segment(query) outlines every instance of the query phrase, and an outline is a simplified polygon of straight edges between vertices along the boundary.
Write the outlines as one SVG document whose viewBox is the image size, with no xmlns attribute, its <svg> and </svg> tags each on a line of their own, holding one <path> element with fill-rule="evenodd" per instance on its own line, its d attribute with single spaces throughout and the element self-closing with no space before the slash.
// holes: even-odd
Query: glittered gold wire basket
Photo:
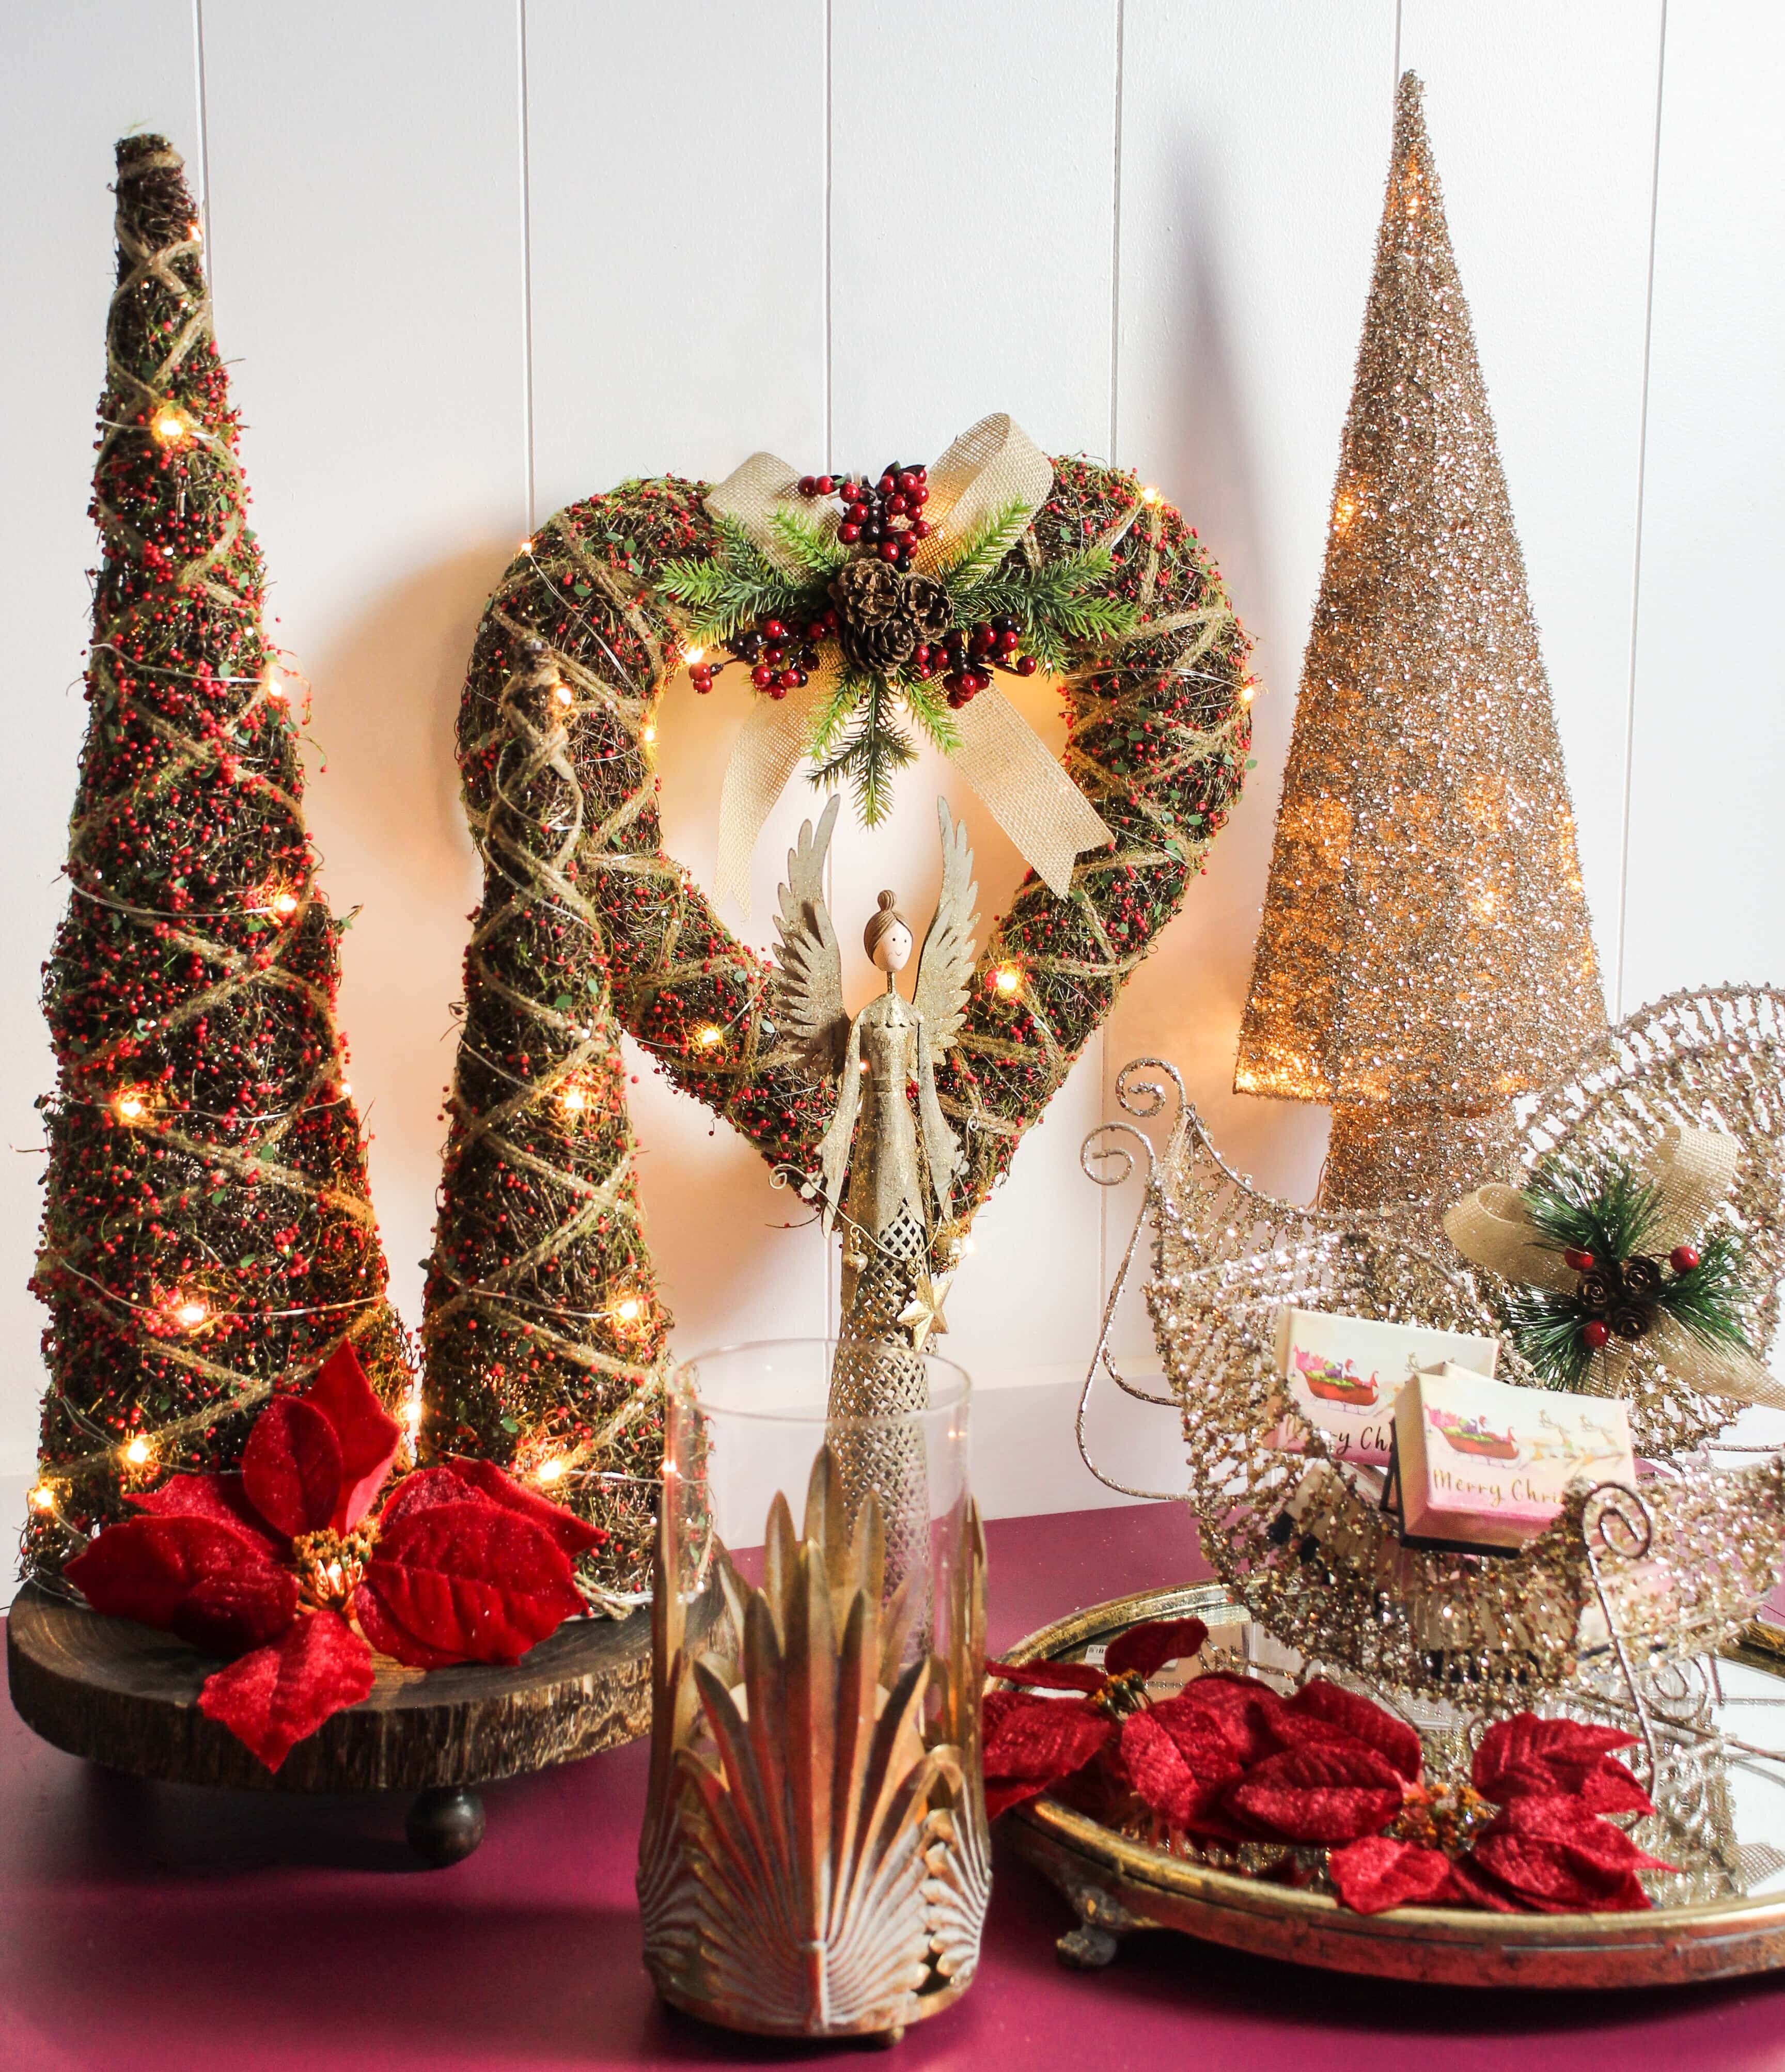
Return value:
<svg viewBox="0 0 1785 2072">
<path fill-rule="evenodd" d="M 1573 1494 L 1554 1524 L 1516 1555 L 1487 1556 L 1405 1548 L 1370 1473 L 1339 1464 L 1310 1425 L 1298 1453 L 1268 1443 L 1285 1416 L 1273 1358 L 1276 1313 L 1285 1305 L 1503 1335 L 1509 1289 L 1457 1254 L 1438 1227 L 1445 1202 L 1414 1211 L 1355 1211 L 1309 1209 L 1264 1195 L 1222 1161 L 1170 1065 L 1144 1058 L 1125 1067 L 1117 1083 L 1122 1107 L 1143 1120 L 1176 1107 L 1162 1153 L 1133 1124 L 1111 1124 L 1085 1141 L 1084 1170 L 1105 1186 L 1128 1177 L 1141 1145 L 1148 1170 L 1145 1204 L 1108 1307 L 1080 1415 L 1099 1371 L 1131 1395 L 1178 1409 L 1188 1454 L 1191 1501 L 1211 1565 L 1261 1626 L 1307 1661 L 1350 1671 L 1380 1688 L 1490 1712 L 1614 1671 L 1629 1687 L 1729 1641 L 1776 1579 L 1785 1543 L 1785 1457 L 1717 1440 L 1735 1412 L 1650 1362 L 1630 1388 L 1636 1451 L 1654 1466 L 1635 1489 L 1613 1482 Z M 1754 1293 L 1744 1326 L 1762 1357 L 1775 1334 L 1785 1217 L 1785 997 L 1770 990 L 1729 989 L 1672 995 L 1612 1031 L 1611 1063 L 1522 1103 L 1513 1170 L 1495 1177 L 1520 1185 L 1548 1150 L 1643 1155 L 1674 1124 L 1721 1128 L 1743 1147 L 1737 1180 L 1718 1214 L 1745 1243 Z M 1120 1375 L 1107 1350 L 1116 1305 L 1149 1224 L 1154 1262 L 1144 1289 L 1170 1395 L 1150 1396 Z M 1532 1381 L 1511 1340 L 1503 1337 L 1503 1378 Z"/>
</svg>

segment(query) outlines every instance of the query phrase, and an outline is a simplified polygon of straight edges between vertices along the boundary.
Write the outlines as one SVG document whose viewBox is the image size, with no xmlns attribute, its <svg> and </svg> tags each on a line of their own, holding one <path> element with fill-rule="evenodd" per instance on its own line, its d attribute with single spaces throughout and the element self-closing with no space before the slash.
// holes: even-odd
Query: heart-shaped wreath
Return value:
<svg viewBox="0 0 1785 2072">
<path fill-rule="evenodd" d="M 865 818 L 875 816 L 890 771 L 911 753 L 893 715 L 902 703 L 1037 863 L 985 942 L 960 1038 L 936 1075 L 941 1104 L 965 1144 L 956 1235 L 1006 1171 L 1012 1153 L 1182 898 L 1242 784 L 1250 736 L 1248 644 L 1207 552 L 1176 512 L 1129 474 L 1080 459 L 1046 460 L 1006 419 L 987 419 L 929 469 L 890 467 L 873 478 L 805 478 L 762 455 L 718 489 L 673 478 L 633 482 L 564 508 L 523 546 L 483 616 L 462 705 L 458 739 L 467 812 L 487 874 L 472 943 L 438 1232 L 425 1301 L 429 1441 L 514 1464 L 612 1525 L 616 1474 L 651 1474 L 657 1448 L 654 1396 L 667 1330 L 639 1219 L 617 1033 L 631 1034 L 675 1082 L 740 1129 L 776 1168 L 808 1170 L 835 1098 L 773 1023 L 770 962 L 733 935 L 683 866 L 662 851 L 653 748 L 657 699 L 685 666 L 710 687 L 725 641 L 756 699 L 727 781 L 727 820 L 748 845 L 803 752 L 818 750 L 821 780 L 853 779 Z M 1028 656 L 1059 678 L 1071 727 L 1059 767 L 992 684 L 1000 664 L 1022 675 Z"/>
</svg>

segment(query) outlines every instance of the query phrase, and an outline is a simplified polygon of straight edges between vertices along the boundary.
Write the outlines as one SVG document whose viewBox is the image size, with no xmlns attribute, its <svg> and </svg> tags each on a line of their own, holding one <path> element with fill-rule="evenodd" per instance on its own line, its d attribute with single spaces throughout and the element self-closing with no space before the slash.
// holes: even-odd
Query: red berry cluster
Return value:
<svg viewBox="0 0 1785 2072">
<path fill-rule="evenodd" d="M 845 545 L 862 545 L 874 549 L 879 558 L 903 569 L 909 569 L 913 546 L 929 536 L 933 528 L 920 515 L 929 495 L 925 467 L 907 468 L 890 462 L 876 480 L 866 476 L 845 479 L 839 487 L 830 475 L 801 477 L 797 486 L 800 495 L 808 499 L 840 496 L 843 513 L 837 537 Z"/>
<path fill-rule="evenodd" d="M 789 691 L 805 685 L 816 660 L 816 643 L 836 631 L 839 617 L 834 609 L 828 609 L 800 629 L 790 627 L 778 618 L 770 618 L 724 643 L 728 655 L 749 665 L 753 687 L 775 700 L 784 699 Z M 702 695 L 712 691 L 714 676 L 727 664 L 703 661 L 690 665 L 689 676 L 696 692 Z"/>
<path fill-rule="evenodd" d="M 1021 623 L 1013 616 L 1000 616 L 965 631 L 952 628 L 944 637 L 940 650 L 932 650 L 930 659 L 940 659 L 947 666 L 943 684 L 951 708 L 959 709 L 991 683 L 990 671 L 996 667 L 1023 677 L 1034 674 L 1039 665 L 1034 655 L 1017 653 L 1021 643 Z M 921 666 L 926 659 L 923 649 L 919 649 L 919 675 L 929 673 Z"/>
</svg>

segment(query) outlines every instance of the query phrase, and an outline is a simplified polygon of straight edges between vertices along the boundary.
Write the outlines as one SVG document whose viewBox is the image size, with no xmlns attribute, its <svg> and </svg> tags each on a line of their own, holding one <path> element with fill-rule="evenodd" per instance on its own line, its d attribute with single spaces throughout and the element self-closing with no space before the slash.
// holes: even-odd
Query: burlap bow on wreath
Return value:
<svg viewBox="0 0 1785 2072">
<path fill-rule="evenodd" d="M 911 573 L 900 578 L 872 558 L 839 562 L 839 573 L 861 589 L 878 582 L 886 592 L 887 616 L 896 615 L 899 586 L 926 592 L 923 606 L 934 611 L 954 570 L 989 532 L 996 545 L 1018 541 L 1054 483 L 1051 462 L 1006 413 L 989 416 L 962 434 L 927 471 L 928 532 L 911 553 Z M 1108 846 L 1113 838 L 1107 825 L 1009 699 L 992 684 L 953 711 L 952 734 L 939 744 L 1030 865 L 1057 898 L 1066 896 L 1076 856 Z M 780 699 L 756 699 L 730 757 L 722 792 L 716 891 L 748 913 L 750 860 L 766 820 L 811 746 L 814 723 L 849 668 L 887 673 L 907 660 L 919 631 L 942 632 L 942 623 L 894 627 L 911 637 L 881 653 L 845 622 L 841 639 L 825 642 L 805 680 Z M 843 512 L 801 496 L 796 471 L 771 453 L 757 452 L 704 498 L 715 520 L 734 521 L 763 559 L 796 582 L 811 578 L 813 564 L 790 549 L 789 515 L 810 538 L 834 549 Z"/>
<path fill-rule="evenodd" d="M 1602 1186 L 1622 1190 L 1630 1202 L 1626 1238 L 1565 1245 L 1538 1198 L 1503 1184 L 1486 1185 L 1458 1202 L 1443 1217 L 1445 1231 L 1465 1260 L 1539 1296 L 1511 1309 L 1514 1338 L 1543 1372 L 1548 1346 L 1568 1349 L 1567 1332 L 1577 1340 L 1560 1376 L 1600 1395 L 1623 1396 L 1635 1392 L 1643 1369 L 1660 1367 L 1677 1383 L 1735 1402 L 1785 1408 L 1785 1392 L 1745 1342 L 1734 1310 L 1740 1256 L 1728 1237 L 1693 1244 L 1733 1187 L 1742 1151 L 1737 1138 L 1721 1130 L 1672 1126 L 1640 1169 L 1601 1177 Z M 1576 1183 L 1569 1191 L 1590 1222 L 1595 1211 L 1590 1190 Z"/>
</svg>

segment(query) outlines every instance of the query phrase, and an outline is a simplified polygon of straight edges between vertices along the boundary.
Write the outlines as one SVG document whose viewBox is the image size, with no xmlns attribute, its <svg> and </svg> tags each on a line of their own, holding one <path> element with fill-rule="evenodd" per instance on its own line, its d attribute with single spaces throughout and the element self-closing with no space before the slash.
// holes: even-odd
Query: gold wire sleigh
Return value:
<svg viewBox="0 0 1785 2072">
<path fill-rule="evenodd" d="M 1488 1556 L 1407 1548 L 1365 1474 L 1337 1463 L 1318 1433 L 1294 1413 L 1303 1451 L 1269 1444 L 1285 1416 L 1273 1358 L 1276 1313 L 1285 1305 L 1499 1335 L 1506 1332 L 1506 1286 L 1461 1259 L 1438 1227 L 1443 1202 L 1412 1211 L 1320 1211 L 1264 1195 L 1223 1161 L 1170 1063 L 1143 1058 L 1125 1066 L 1117 1083 L 1122 1108 L 1142 1120 L 1165 1113 L 1172 1085 L 1177 1104 L 1162 1153 L 1133 1124 L 1108 1124 L 1086 1138 L 1080 1161 L 1099 1185 L 1120 1185 L 1145 1155 L 1145 1197 L 1108 1303 L 1079 1411 L 1079 1447 L 1092 1473 L 1129 1494 L 1158 1497 L 1103 1475 L 1086 1447 L 1085 1411 L 1099 1371 L 1132 1397 L 1179 1410 L 1188 1457 L 1191 1503 L 1209 1563 L 1262 1627 L 1305 1659 L 1348 1670 L 1382 1688 L 1490 1710 L 1511 1708 L 1610 1669 L 1642 1709 L 1636 1687 L 1665 1664 L 1717 1649 L 1732 1638 L 1775 1581 L 1785 1546 L 1785 1459 L 1775 1448 L 1732 1446 L 1717 1439 L 1734 1412 L 1649 1363 L 1629 1402 L 1636 1449 L 1652 1466 L 1638 1489 L 1612 1482 L 1573 1494 L 1553 1525 L 1516 1555 Z M 1500 1176 L 1520 1185 L 1550 1149 L 1641 1154 L 1676 1123 L 1726 1129 L 1743 1145 L 1741 1173 L 1721 1215 L 1744 1242 L 1757 1288 L 1744 1323 L 1763 1358 L 1776 1327 L 1785 1219 L 1785 994 L 1734 988 L 1671 995 L 1611 1032 L 1611 1063 L 1523 1102 L 1513 1171 Z M 1170 1395 L 1154 1395 L 1126 1381 L 1108 1353 L 1117 1306 L 1150 1223 L 1154 1262 L 1144 1289 Z M 1533 1379 L 1503 1338 L 1501 1374 L 1516 1383 Z"/>
</svg>

